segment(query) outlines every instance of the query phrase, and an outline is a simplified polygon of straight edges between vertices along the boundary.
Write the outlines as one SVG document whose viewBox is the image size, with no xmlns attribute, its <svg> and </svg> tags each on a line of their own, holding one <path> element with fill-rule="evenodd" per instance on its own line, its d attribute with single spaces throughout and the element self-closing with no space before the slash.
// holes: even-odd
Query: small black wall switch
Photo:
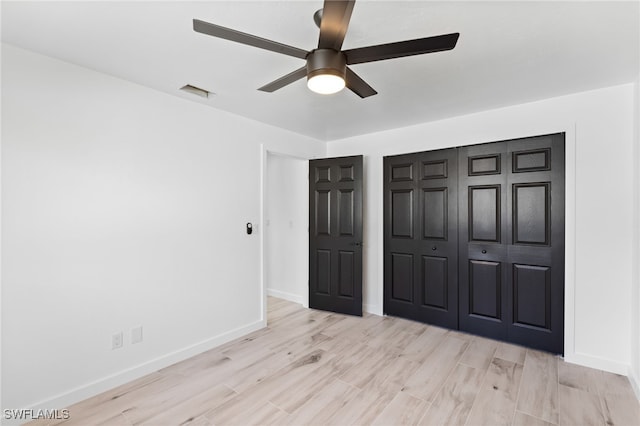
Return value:
<svg viewBox="0 0 640 426">
<path fill-rule="evenodd" d="M 251 223 L 250 222 L 246 224 L 246 233 L 249 235 L 251 235 L 253 231 L 253 228 Z"/>
</svg>

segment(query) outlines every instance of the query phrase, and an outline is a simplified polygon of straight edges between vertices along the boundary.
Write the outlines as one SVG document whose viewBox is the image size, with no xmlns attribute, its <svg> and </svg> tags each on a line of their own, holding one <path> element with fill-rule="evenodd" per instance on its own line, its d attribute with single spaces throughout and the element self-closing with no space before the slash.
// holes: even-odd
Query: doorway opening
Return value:
<svg viewBox="0 0 640 426">
<path fill-rule="evenodd" d="M 308 308 L 308 160 L 273 152 L 266 151 L 266 160 L 264 202 L 264 271 L 266 295 L 298 303 Z"/>
</svg>

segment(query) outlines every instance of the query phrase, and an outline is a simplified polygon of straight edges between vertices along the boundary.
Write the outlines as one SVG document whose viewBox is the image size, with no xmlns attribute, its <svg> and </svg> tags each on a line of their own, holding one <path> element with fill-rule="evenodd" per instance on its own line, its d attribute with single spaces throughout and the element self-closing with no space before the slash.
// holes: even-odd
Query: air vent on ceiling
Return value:
<svg viewBox="0 0 640 426">
<path fill-rule="evenodd" d="M 191 85 L 187 84 L 188 85 L 183 86 L 180 90 L 199 96 L 204 98 L 208 98 L 210 93 L 210 92 L 204 89 Z"/>
</svg>

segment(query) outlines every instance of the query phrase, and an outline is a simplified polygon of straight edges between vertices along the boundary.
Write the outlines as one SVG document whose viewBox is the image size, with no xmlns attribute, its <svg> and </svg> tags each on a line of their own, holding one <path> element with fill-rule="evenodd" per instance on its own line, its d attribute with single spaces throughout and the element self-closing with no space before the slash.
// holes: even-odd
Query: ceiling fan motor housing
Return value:
<svg viewBox="0 0 640 426">
<path fill-rule="evenodd" d="M 344 79 L 346 74 L 346 56 L 341 52 L 336 51 L 332 49 L 318 49 L 311 51 L 307 57 L 307 78 L 310 79 L 316 75 L 327 74 L 335 75 Z"/>
</svg>

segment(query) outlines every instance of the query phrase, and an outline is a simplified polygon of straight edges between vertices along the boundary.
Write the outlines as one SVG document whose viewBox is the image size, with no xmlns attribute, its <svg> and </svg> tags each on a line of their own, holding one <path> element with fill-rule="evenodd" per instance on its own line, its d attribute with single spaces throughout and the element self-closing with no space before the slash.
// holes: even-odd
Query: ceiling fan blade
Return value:
<svg viewBox="0 0 640 426">
<path fill-rule="evenodd" d="M 318 48 L 323 49 L 333 49 L 337 51 L 341 49 L 348 27 L 355 1 L 355 0 L 344 1 L 332 0 L 325 0 L 322 12 L 322 18 L 320 28 L 320 32 Z"/>
<path fill-rule="evenodd" d="M 258 90 L 266 92 L 273 92 L 306 76 L 307 72 L 306 65 L 284 76 L 261 87 Z"/>
<path fill-rule="evenodd" d="M 193 27 L 194 31 L 204 34 L 248 45 L 302 59 L 305 59 L 309 52 L 298 48 L 238 31 L 220 26 L 196 19 L 193 19 Z"/>
<path fill-rule="evenodd" d="M 436 36 L 385 44 L 353 49 L 342 51 L 346 56 L 349 65 L 403 57 L 449 50 L 455 48 L 460 33 L 449 34 Z"/>
<path fill-rule="evenodd" d="M 347 66 L 346 73 L 346 81 L 345 79 L 346 86 L 356 94 L 362 98 L 365 98 L 377 94 L 377 92 L 370 86 L 360 77 L 354 72 L 349 68 Z"/>
</svg>

